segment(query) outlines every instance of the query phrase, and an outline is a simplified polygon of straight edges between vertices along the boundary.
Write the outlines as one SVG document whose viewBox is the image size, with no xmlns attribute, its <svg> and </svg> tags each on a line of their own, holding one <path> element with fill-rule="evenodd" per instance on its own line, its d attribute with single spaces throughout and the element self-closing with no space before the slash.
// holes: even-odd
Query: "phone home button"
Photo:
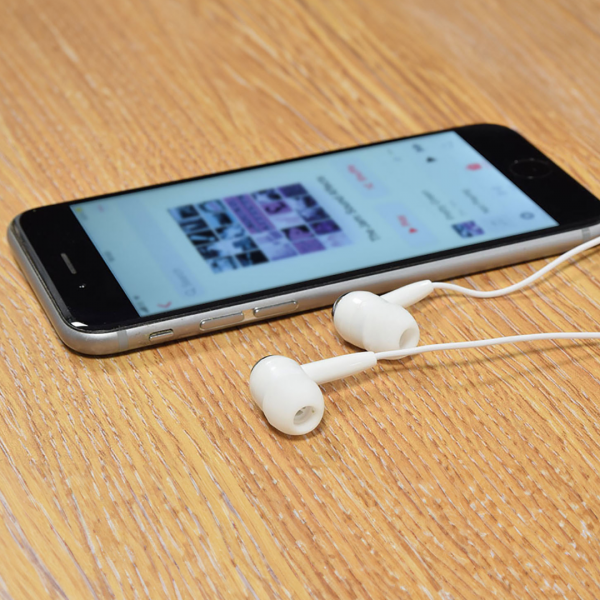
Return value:
<svg viewBox="0 0 600 600">
<path fill-rule="evenodd" d="M 552 168 L 551 164 L 544 160 L 533 158 L 529 158 L 525 159 L 520 159 L 513 162 L 510 166 L 510 170 L 514 175 L 528 179 L 535 179 L 545 177 L 552 172 Z"/>
<path fill-rule="evenodd" d="M 298 308 L 298 303 L 295 301 L 291 301 L 287 302 L 274 305 L 262 307 L 258 307 L 253 310 L 253 314 L 255 318 L 267 318 L 271 317 L 278 316 L 290 313 L 294 311 Z"/>
<path fill-rule="evenodd" d="M 238 323 L 244 320 L 244 316 L 243 313 L 235 313 L 227 315 L 219 317 L 208 319 L 203 320 L 200 324 L 200 330 L 206 331 L 219 328 L 224 327 Z"/>
</svg>

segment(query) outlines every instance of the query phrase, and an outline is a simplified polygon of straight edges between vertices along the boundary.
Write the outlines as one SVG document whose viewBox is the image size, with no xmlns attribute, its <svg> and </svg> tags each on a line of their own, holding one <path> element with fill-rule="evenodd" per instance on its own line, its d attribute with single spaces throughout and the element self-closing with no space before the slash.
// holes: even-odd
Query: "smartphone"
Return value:
<svg viewBox="0 0 600 600">
<path fill-rule="evenodd" d="M 479 124 L 410 137 L 33 209 L 15 217 L 9 228 L 9 239 L 17 260 L 63 342 L 73 349 L 86 354 L 111 354 L 332 304 L 339 295 L 359 288 L 381 293 L 417 279 L 443 279 L 558 253 L 600 234 L 600 201 L 519 134 L 503 126 Z"/>
</svg>

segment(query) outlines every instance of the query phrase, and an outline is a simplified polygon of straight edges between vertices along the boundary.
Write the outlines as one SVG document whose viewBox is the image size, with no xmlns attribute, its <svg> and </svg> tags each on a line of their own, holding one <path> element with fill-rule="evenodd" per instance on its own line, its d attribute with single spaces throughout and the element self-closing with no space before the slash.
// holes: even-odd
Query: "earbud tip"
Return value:
<svg viewBox="0 0 600 600">
<path fill-rule="evenodd" d="M 356 346 L 372 352 L 381 352 L 416 347 L 419 341 L 419 329 L 415 320 L 406 309 L 401 306 L 388 302 L 372 293 L 363 291 L 348 293 L 338 299 L 336 309 L 333 316 L 334 324 L 339 334 L 347 341 Z"/>
<path fill-rule="evenodd" d="M 269 423 L 278 430 L 289 435 L 305 435 L 317 427 L 322 419 L 324 412 L 324 401 L 322 393 L 318 385 L 306 376 L 300 376 L 283 379 L 272 383 L 263 400 L 262 409 Z"/>
<path fill-rule="evenodd" d="M 253 399 L 261 409 L 271 425 L 280 431 L 289 435 L 304 435 L 317 427 L 323 417 L 324 409 L 324 401 L 322 393 L 316 382 L 310 378 L 297 362 L 289 358 L 281 356 L 270 356 L 264 358 L 255 365 L 250 376 L 250 389 Z"/>
</svg>

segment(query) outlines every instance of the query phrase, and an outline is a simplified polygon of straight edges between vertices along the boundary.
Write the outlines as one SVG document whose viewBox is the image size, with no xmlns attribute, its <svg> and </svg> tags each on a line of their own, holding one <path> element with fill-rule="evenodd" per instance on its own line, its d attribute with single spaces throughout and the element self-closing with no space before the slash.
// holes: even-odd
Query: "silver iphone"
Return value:
<svg viewBox="0 0 600 600">
<path fill-rule="evenodd" d="M 600 234 L 600 201 L 515 131 L 497 125 L 473 125 L 166 184 L 33 209 L 16 217 L 9 228 L 9 239 L 16 258 L 62 341 L 76 351 L 94 355 L 115 353 L 325 306 L 332 304 L 339 295 L 359 288 L 381 293 L 417 279 L 438 280 L 555 254 Z"/>
</svg>

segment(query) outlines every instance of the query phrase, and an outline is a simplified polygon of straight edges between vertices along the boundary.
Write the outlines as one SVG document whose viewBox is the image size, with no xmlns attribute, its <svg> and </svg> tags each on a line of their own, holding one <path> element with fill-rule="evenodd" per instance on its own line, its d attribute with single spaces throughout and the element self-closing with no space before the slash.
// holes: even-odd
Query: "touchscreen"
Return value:
<svg viewBox="0 0 600 600">
<path fill-rule="evenodd" d="M 434 134 L 169 185 L 74 204 L 70 207 L 140 315 L 144 316 L 210 302 L 536 230 L 551 227 L 558 223 L 453 131 Z"/>
</svg>

